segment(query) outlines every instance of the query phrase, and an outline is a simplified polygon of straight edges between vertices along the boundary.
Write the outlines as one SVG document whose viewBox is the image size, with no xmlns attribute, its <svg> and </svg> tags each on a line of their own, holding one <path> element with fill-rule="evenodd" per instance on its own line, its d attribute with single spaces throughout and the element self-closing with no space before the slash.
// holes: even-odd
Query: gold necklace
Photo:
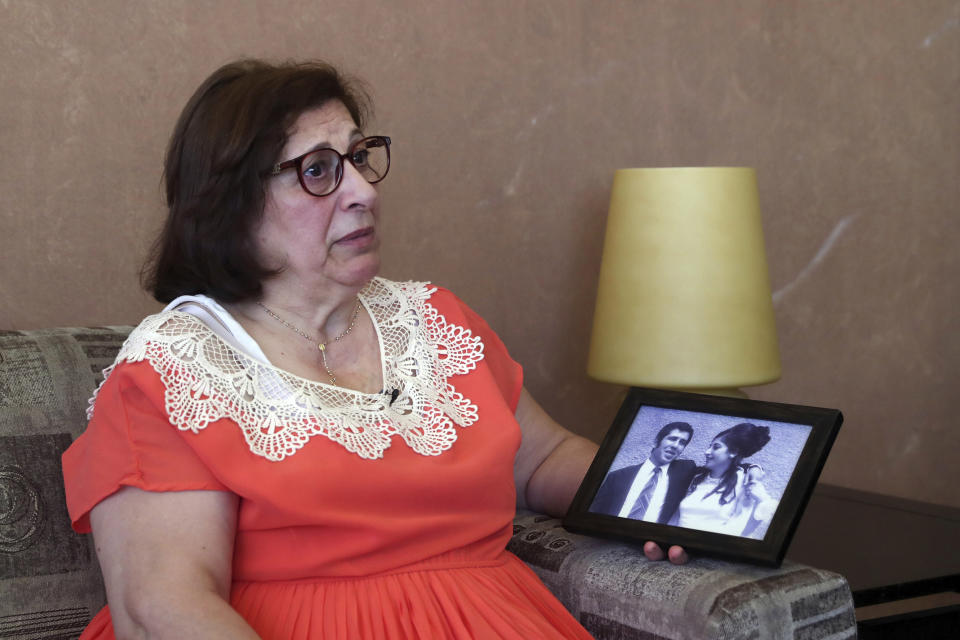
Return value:
<svg viewBox="0 0 960 640">
<path fill-rule="evenodd" d="M 328 365 L 325 353 L 329 342 L 321 342 L 310 336 L 299 328 L 286 321 L 260 301 L 256 301 L 258 305 L 265 310 L 266 313 L 279 322 L 312 343 L 316 343 L 321 356 L 323 366 L 330 378 L 330 384 L 336 385 L 336 377 L 334 373 Z M 359 297 L 356 306 L 346 329 L 332 340 L 338 342 L 344 337 L 350 333 L 354 327 L 361 305 Z"/>
</svg>

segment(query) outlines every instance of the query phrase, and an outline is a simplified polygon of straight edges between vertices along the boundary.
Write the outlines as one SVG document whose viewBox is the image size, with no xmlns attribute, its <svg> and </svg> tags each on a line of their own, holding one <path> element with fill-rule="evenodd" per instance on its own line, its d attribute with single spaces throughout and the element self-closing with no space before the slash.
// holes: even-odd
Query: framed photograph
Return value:
<svg viewBox="0 0 960 640">
<path fill-rule="evenodd" d="M 679 544 L 691 551 L 779 567 L 843 420 L 839 410 L 661 390 L 631 388 L 594 460 L 563 522 L 568 530 L 641 544 L 649 539 L 662 544 Z"/>
</svg>

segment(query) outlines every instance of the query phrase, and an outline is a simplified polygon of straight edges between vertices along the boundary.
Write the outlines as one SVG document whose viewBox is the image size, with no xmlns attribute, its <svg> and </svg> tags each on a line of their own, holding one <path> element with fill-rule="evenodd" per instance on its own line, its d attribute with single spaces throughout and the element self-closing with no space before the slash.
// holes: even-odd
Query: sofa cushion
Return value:
<svg viewBox="0 0 960 640">
<path fill-rule="evenodd" d="M 627 640 L 744 640 L 762 638 L 844 639 L 857 637 L 852 596 L 846 580 L 838 574 L 788 562 L 775 569 L 699 557 L 682 566 L 647 561 L 639 547 L 575 534 L 564 529 L 558 519 L 530 512 L 519 512 L 514 521 L 514 534 L 507 548 L 528 563 L 565 606 L 596 638 Z"/>
<path fill-rule="evenodd" d="M 102 377 L 101 370 L 112 362 L 130 328 L 106 328 L 0 332 L 0 638 L 74 638 L 105 602 L 102 580 L 90 537 L 73 533 L 66 512 L 60 456 L 86 426 L 85 409 L 89 398 Z"/>
</svg>

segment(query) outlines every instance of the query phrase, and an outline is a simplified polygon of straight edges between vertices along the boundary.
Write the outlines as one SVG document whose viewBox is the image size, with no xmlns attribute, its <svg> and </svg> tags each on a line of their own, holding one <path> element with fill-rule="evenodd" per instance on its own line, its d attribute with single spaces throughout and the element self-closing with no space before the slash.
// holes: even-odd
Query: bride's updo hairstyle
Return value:
<svg viewBox="0 0 960 640">
<path fill-rule="evenodd" d="M 735 453 L 738 463 L 760 451 L 770 440 L 769 428 L 765 426 L 759 426 L 748 423 L 741 423 L 721 432 L 714 438 L 722 441 L 727 448 Z"/>
</svg>

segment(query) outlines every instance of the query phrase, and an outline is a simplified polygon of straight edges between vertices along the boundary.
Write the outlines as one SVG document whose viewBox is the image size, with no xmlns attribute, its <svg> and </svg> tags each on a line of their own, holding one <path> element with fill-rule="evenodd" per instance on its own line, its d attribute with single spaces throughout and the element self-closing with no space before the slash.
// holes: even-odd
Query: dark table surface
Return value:
<svg viewBox="0 0 960 640">
<path fill-rule="evenodd" d="M 960 509 L 887 496 L 829 485 L 818 484 L 806 509 L 787 553 L 786 559 L 839 573 L 846 577 L 853 591 L 871 590 L 926 581 L 960 574 Z"/>
</svg>

